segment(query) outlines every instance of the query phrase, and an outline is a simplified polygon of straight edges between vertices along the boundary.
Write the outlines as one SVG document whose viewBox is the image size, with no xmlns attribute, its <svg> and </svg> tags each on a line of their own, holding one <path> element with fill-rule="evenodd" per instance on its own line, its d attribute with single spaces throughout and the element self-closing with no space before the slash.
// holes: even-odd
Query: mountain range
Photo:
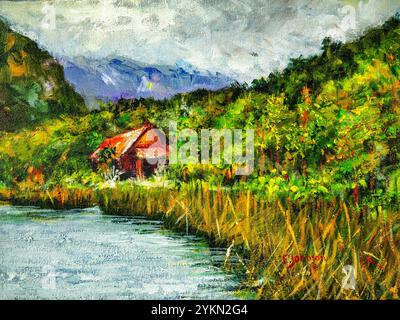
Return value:
<svg viewBox="0 0 400 320">
<path fill-rule="evenodd" d="M 116 101 L 120 98 L 130 99 L 131 98 L 146 98 L 151 97 L 158 100 L 170 97 L 178 93 L 193 91 L 197 89 L 201 89 L 216 90 L 228 86 L 235 80 L 219 73 L 213 73 L 206 71 L 199 71 L 191 65 L 180 60 L 175 66 L 147 65 L 122 57 L 116 57 L 101 59 L 93 59 L 81 57 L 77 58 L 73 61 L 62 58 L 57 58 L 64 67 L 65 75 L 68 80 L 83 97 L 89 109 L 95 108 L 98 104 L 98 100 L 107 101 Z"/>
<path fill-rule="evenodd" d="M 149 65 L 121 57 L 113 57 L 101 59 L 78 57 L 72 60 L 61 57 L 54 57 L 30 39 L 12 30 L 4 19 L 0 18 L 0 130 L 12 131 L 20 128 L 34 126 L 45 120 L 62 114 L 75 115 L 81 115 L 98 106 L 99 100 L 106 101 L 116 101 L 121 98 L 129 99 L 134 98 L 147 98 L 151 97 L 158 100 L 168 98 L 178 93 L 194 91 L 198 89 L 216 90 L 230 85 L 235 80 L 222 74 L 199 70 L 184 61 L 178 61 L 175 66 Z"/>
</svg>

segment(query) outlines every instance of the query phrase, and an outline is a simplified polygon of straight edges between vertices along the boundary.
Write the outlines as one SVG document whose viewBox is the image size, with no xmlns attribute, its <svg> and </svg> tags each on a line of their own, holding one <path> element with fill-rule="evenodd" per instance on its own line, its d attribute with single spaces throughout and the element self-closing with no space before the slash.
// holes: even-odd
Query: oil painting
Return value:
<svg viewBox="0 0 400 320">
<path fill-rule="evenodd" d="M 399 300 L 400 283 L 400 0 L 40 0 L 22 1 L 0 1 L 0 300 Z M 188 310 L 171 309 L 159 304 L 151 313 L 180 315 Z M 246 306 L 236 304 L 235 314 L 247 314 Z M 198 312 L 212 312 L 201 305 Z"/>
</svg>

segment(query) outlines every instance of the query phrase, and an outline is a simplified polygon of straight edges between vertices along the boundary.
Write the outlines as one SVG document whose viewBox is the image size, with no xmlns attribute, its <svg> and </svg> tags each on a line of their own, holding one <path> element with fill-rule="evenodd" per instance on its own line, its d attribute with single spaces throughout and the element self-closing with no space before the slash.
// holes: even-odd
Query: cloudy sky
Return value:
<svg viewBox="0 0 400 320">
<path fill-rule="evenodd" d="M 267 75 L 273 70 L 283 68 L 291 57 L 312 54 L 318 52 L 322 39 L 328 35 L 342 41 L 351 39 L 370 26 L 381 23 L 400 10 L 400 0 L 332 0 L 328 1 L 312 0 L 113 0 L 58 0 L 0 1 L 0 14 L 10 22 L 13 28 L 35 40 L 43 47 L 55 55 L 72 59 L 80 56 L 92 58 L 100 58 L 122 56 L 148 64 L 161 65 L 190 64 L 201 70 L 220 72 L 241 81 L 250 81 L 255 78 Z"/>
</svg>

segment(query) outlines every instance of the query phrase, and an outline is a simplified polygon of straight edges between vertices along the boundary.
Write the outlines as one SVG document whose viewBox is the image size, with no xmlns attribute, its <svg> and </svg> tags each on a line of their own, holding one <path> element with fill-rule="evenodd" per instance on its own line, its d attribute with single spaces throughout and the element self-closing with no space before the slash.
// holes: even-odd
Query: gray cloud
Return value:
<svg viewBox="0 0 400 320">
<path fill-rule="evenodd" d="M 33 38 L 52 53 L 72 59 L 78 56 L 101 58 L 114 55 L 123 56 L 146 63 L 170 65 L 182 60 L 202 69 L 221 72 L 242 81 L 250 81 L 254 78 L 266 75 L 275 69 L 282 69 L 291 57 L 318 53 L 322 39 L 327 36 L 343 41 L 351 39 L 368 27 L 382 22 L 400 10 L 400 0 L 337 0 L 327 1 L 305 0 L 160 0 L 156 1 L 144 0 L 59 0 L 47 1 L 0 1 L 0 14 L 7 18 L 15 29 Z M 52 11 L 49 7 L 55 10 L 55 28 L 51 28 L 46 22 L 45 15 Z"/>
</svg>

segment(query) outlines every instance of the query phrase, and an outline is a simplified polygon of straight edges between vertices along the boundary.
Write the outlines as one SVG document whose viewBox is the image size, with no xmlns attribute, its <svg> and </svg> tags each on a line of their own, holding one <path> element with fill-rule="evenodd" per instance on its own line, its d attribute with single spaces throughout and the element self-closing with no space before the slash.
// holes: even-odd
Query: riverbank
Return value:
<svg viewBox="0 0 400 320">
<path fill-rule="evenodd" d="M 51 190 L 45 190 L 37 188 L 33 189 L 16 190 L 8 189 L 0 189 L 0 201 L 6 201 L 12 204 L 18 205 L 37 206 L 44 208 L 61 209 L 86 208 L 93 206 L 96 202 L 94 189 L 90 188 L 63 188 L 59 187 Z"/>
<path fill-rule="evenodd" d="M 148 188 L 127 182 L 118 184 L 115 188 L 106 188 L 98 191 L 80 189 L 27 192 L 20 192 L 11 196 L 13 202 L 58 208 L 72 206 L 90 206 L 97 203 L 105 214 L 124 215 L 145 215 L 150 218 L 163 220 L 167 226 L 185 232 L 191 232 L 204 235 L 211 241 L 226 246 L 225 268 L 230 269 L 229 262 L 233 256 L 241 262 L 248 278 L 242 285 L 247 289 L 253 290 L 259 299 L 398 299 L 400 260 L 398 249 L 400 242 L 400 212 L 379 207 L 374 211 L 367 212 L 368 208 L 359 208 L 342 201 L 327 201 L 323 200 L 302 204 L 292 200 L 269 202 L 249 192 L 236 192 L 219 188 L 212 190 L 205 182 L 193 182 L 182 185 L 180 189 Z M 349 264 L 354 270 L 357 285 L 354 290 L 348 290 L 342 286 L 343 274 L 342 268 Z M 315 259 L 301 259 L 301 257 L 314 257 Z"/>
</svg>

